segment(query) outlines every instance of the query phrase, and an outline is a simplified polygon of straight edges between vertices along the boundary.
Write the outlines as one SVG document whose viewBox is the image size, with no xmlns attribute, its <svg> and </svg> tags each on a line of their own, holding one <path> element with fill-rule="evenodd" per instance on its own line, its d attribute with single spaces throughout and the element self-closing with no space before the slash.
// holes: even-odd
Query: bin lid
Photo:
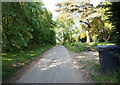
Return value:
<svg viewBox="0 0 120 85">
<path fill-rule="evenodd" d="M 117 45 L 102 45 L 95 48 L 99 51 L 102 51 L 108 49 L 118 49 L 120 47 Z"/>
</svg>

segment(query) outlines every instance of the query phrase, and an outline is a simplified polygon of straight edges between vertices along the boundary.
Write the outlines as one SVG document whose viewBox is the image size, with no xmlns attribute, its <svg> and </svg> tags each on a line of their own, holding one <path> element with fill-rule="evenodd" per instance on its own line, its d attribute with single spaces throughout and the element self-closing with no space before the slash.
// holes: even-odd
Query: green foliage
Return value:
<svg viewBox="0 0 120 85">
<path fill-rule="evenodd" d="M 82 39 L 86 37 L 86 32 L 80 32 L 80 39 Z"/>
<path fill-rule="evenodd" d="M 109 83 L 120 83 L 120 76 L 119 78 L 120 72 L 120 68 L 118 68 L 114 71 L 112 76 L 107 76 L 103 74 L 100 74 L 100 70 L 99 72 L 100 68 L 100 65 L 95 63 L 94 64 L 90 69 L 95 73 L 91 75 L 92 79 L 95 80 L 96 83 L 100 83 L 104 84 Z"/>
<path fill-rule="evenodd" d="M 107 41 L 109 40 L 114 43 L 119 43 L 119 28 L 120 24 L 119 21 L 120 17 L 119 19 L 120 10 L 119 12 L 120 7 L 120 5 L 119 7 L 120 2 L 104 2 L 100 5 L 98 6 L 100 7 L 98 12 L 102 13 L 101 14 L 101 17 L 102 19 L 105 23 L 104 30 L 105 28 L 106 33 L 105 33 L 108 38 L 109 39 L 103 39 Z"/>
<path fill-rule="evenodd" d="M 54 46 L 50 45 L 42 46 L 38 45 L 34 45 L 34 46 L 29 47 L 26 49 L 25 49 L 22 51 L 7 52 L 2 53 L 2 79 L 5 80 L 20 68 L 25 66 L 26 65 L 31 61 L 34 60 L 34 59 L 45 51 L 51 48 L 52 47 Z"/>
<path fill-rule="evenodd" d="M 115 43 L 107 42 L 93 42 L 89 43 L 83 43 L 84 46 L 88 46 L 92 47 L 95 51 L 97 51 L 96 47 L 100 45 L 117 45 Z"/>
<path fill-rule="evenodd" d="M 57 21 L 58 27 L 57 25 L 56 32 L 58 34 L 57 38 L 59 39 L 57 40 L 61 40 L 59 41 L 64 43 L 62 44 L 71 43 L 74 41 L 73 36 L 73 35 L 75 32 L 73 28 L 74 23 L 73 19 L 71 19 L 67 20 L 58 18 Z"/>
<path fill-rule="evenodd" d="M 90 4 L 88 0 L 79 2 L 80 1 L 72 0 L 66 0 L 62 2 L 57 4 L 57 5 L 59 8 L 55 11 L 59 12 L 58 19 L 60 20 L 61 18 L 61 23 L 57 23 L 63 26 L 62 28 L 65 28 L 66 26 L 65 21 L 72 19 L 77 20 L 75 21 L 79 23 L 80 20 L 84 22 L 89 22 L 89 23 L 91 27 L 90 29 L 86 28 L 86 25 L 84 24 L 80 26 L 78 26 L 78 28 L 80 27 L 79 32 L 79 36 L 77 32 L 74 32 L 74 35 L 77 35 L 73 37 L 72 38 L 75 43 L 75 41 L 83 40 L 87 39 L 88 41 L 92 40 L 93 42 L 97 42 L 110 41 L 114 43 L 119 43 L 119 26 L 120 26 L 119 22 L 119 18 L 120 10 L 119 12 L 120 5 L 119 7 L 119 2 L 113 3 L 115 2 L 108 3 L 110 2 L 104 2 L 100 4 L 96 7 L 93 7 L 92 4 Z M 60 34 L 62 35 L 61 38 L 62 38 L 61 40 L 65 37 L 71 38 L 70 36 L 63 36 L 63 33 L 59 33 L 60 36 Z M 77 18 L 74 17 L 74 14 L 75 16 L 77 12 Z M 67 38 L 63 39 L 66 40 L 66 39 Z M 85 32 L 87 31 L 88 33 Z M 90 40 L 89 38 L 90 35 Z M 87 37 L 86 35 L 87 33 Z M 68 39 L 67 41 L 69 41 Z"/>
<path fill-rule="evenodd" d="M 89 43 L 83 43 L 83 45 L 92 47 L 96 52 L 96 46 L 97 48 L 98 44 L 99 43 L 93 42 Z"/>
<path fill-rule="evenodd" d="M 82 1 L 74 0 L 68 0 L 70 1 L 66 0 L 62 2 L 57 4 L 56 6 L 60 7 L 55 11 L 59 12 L 59 13 L 58 17 L 65 20 L 74 19 L 75 22 L 75 17 L 73 17 L 77 14 L 76 13 L 79 15 L 76 20 L 76 21 L 80 23 L 79 20 L 80 22 L 80 20 L 84 22 L 84 24 L 87 26 L 82 25 L 81 28 L 82 31 L 78 32 L 80 33 L 79 35 L 81 40 L 82 39 L 86 37 L 88 38 L 86 38 L 88 43 L 89 41 L 90 43 L 90 38 L 88 26 L 85 24 L 85 22 L 86 22 L 90 23 L 88 22 L 92 21 L 93 18 L 101 16 L 99 14 L 99 12 L 98 14 L 95 8 L 94 8 L 92 4 L 91 5 L 89 0 Z M 77 38 L 79 38 L 77 34 L 78 33 L 73 33 L 77 35 Z M 77 42 L 79 40 L 75 38 L 74 38 Z M 86 30 L 87 32 L 86 34 L 85 32 Z M 76 37 L 75 35 L 74 37 Z M 87 37 L 86 35 L 87 34 Z"/>
<path fill-rule="evenodd" d="M 12 2 L 6 3 L 8 2 L 3 2 L 2 5 L 2 25 L 3 29 L 2 32 L 2 36 L 3 50 L 8 51 L 21 50 L 32 45 L 37 44 L 41 44 L 39 45 L 46 44 L 55 44 L 56 36 L 55 38 L 55 33 L 54 29 L 55 23 L 52 19 L 52 15 L 47 9 L 43 7 L 43 3 L 41 2 Z"/>
<path fill-rule="evenodd" d="M 113 27 L 114 25 L 116 29 L 114 29 L 113 33 L 112 31 L 111 42 L 113 41 L 115 43 L 116 43 L 120 45 L 119 41 L 120 39 L 120 34 L 119 36 L 120 32 L 119 28 L 120 24 L 119 22 L 120 18 L 119 16 L 120 12 L 119 8 L 120 10 L 120 4 L 119 6 L 120 2 L 113 2 L 109 5 L 104 6 L 108 8 L 109 6 L 110 8 L 110 9 L 106 11 L 106 15 L 110 17 L 107 19 L 107 21 L 112 23 Z M 115 39 L 116 39 L 116 40 L 115 41 Z"/>
<path fill-rule="evenodd" d="M 106 36 L 103 36 L 106 34 L 106 30 L 104 28 L 104 21 L 103 21 L 99 18 L 94 18 L 90 24 L 91 28 L 89 30 L 92 40 L 93 41 L 95 42 L 99 39 L 101 39 L 105 37 L 106 39 Z"/>
<path fill-rule="evenodd" d="M 73 52 L 80 53 L 81 51 L 85 51 L 85 48 L 82 43 L 75 43 L 73 44 L 69 44 L 65 45 L 69 50 Z"/>
</svg>

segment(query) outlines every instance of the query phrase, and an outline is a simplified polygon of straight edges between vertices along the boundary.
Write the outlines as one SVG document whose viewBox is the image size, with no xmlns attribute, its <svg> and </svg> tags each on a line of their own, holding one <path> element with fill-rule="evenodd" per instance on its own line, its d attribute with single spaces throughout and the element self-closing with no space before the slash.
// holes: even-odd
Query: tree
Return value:
<svg viewBox="0 0 120 85">
<path fill-rule="evenodd" d="M 92 4 L 90 4 L 89 0 L 82 1 L 80 0 L 66 0 L 66 1 L 59 3 L 55 6 L 58 6 L 59 7 L 56 11 L 60 13 L 60 16 L 63 16 L 67 18 L 65 19 L 74 18 L 74 16 L 77 12 L 79 15 L 79 21 L 85 22 L 87 26 L 86 27 L 86 32 L 87 38 L 86 42 L 89 43 L 90 42 L 89 27 L 88 23 L 91 21 L 92 21 L 93 18 L 98 17 L 99 14 L 98 13 L 96 14 L 97 11 L 95 10 Z M 70 16 L 68 16 L 69 13 Z"/>
<path fill-rule="evenodd" d="M 93 19 L 91 23 L 90 22 L 91 27 L 90 31 L 92 31 L 89 33 L 93 35 L 91 36 L 95 35 L 99 36 L 100 41 L 101 39 L 105 41 L 111 40 L 110 39 L 112 34 L 114 30 L 115 28 L 116 30 L 116 28 L 109 19 L 112 15 L 110 11 L 112 3 L 104 2 L 102 3 L 101 3 L 97 6 L 98 10 L 97 12 L 100 14 L 100 17 Z"/>
<path fill-rule="evenodd" d="M 103 41 L 103 40 L 106 41 L 110 40 L 112 34 L 114 29 L 115 29 L 115 27 L 110 20 L 109 22 L 108 20 L 111 15 L 107 15 L 106 13 L 112 13 L 107 11 L 110 10 L 111 6 L 110 7 L 111 3 L 105 2 L 101 3 L 100 4 L 100 5 L 93 9 L 97 11 L 88 16 L 88 19 L 92 21 L 89 23 L 91 27 L 89 30 L 90 35 L 93 41 L 100 41 L 98 40 Z M 96 13 L 97 16 L 95 16 Z M 84 28 L 83 26 L 82 28 Z"/>
<path fill-rule="evenodd" d="M 29 47 L 33 45 L 40 45 L 55 44 L 56 40 L 56 35 L 54 30 L 54 26 L 56 26 L 56 24 L 52 19 L 52 15 L 47 9 L 43 7 L 43 3 L 41 2 L 11 2 L 7 3 L 5 2 L 3 3 L 2 4 L 2 28 L 3 26 L 2 34 L 3 50 L 7 51 L 11 51 L 23 49 Z"/>
<path fill-rule="evenodd" d="M 71 19 L 65 20 L 63 16 L 63 18 L 59 18 L 58 16 L 57 23 L 58 25 L 56 29 L 58 30 L 56 30 L 60 41 L 64 41 L 63 42 L 63 44 L 70 43 L 72 42 L 72 38 L 73 32 L 74 32 L 72 28 L 73 28 L 74 23 L 73 19 Z M 61 37 L 61 40 L 60 39 Z"/>
<path fill-rule="evenodd" d="M 105 11 L 105 15 L 109 17 L 105 20 L 113 25 L 111 26 L 114 26 L 114 28 L 111 32 L 111 42 L 113 42 L 119 44 L 120 37 L 119 33 L 120 35 L 120 28 L 119 30 L 120 22 L 119 24 L 120 19 L 119 14 L 120 16 L 120 9 L 119 11 L 120 7 L 120 4 L 119 6 L 120 2 L 113 2 L 109 3 L 103 3 L 102 7 L 103 6 L 105 9 L 109 9 Z"/>
</svg>

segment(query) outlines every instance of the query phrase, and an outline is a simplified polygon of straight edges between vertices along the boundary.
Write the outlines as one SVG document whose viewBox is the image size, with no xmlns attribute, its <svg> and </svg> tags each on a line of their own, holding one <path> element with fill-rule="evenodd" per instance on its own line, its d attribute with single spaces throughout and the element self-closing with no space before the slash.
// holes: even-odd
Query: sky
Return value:
<svg viewBox="0 0 120 85">
<path fill-rule="evenodd" d="M 53 20 L 57 19 L 55 18 L 58 14 L 59 13 L 55 12 L 55 9 L 57 9 L 57 5 L 56 7 L 55 4 L 61 2 L 65 0 L 42 0 L 42 1 L 47 9 L 51 12 L 52 12 L 53 16 Z M 101 1 L 102 0 L 90 0 L 93 5 L 93 6 L 97 6 Z"/>
</svg>

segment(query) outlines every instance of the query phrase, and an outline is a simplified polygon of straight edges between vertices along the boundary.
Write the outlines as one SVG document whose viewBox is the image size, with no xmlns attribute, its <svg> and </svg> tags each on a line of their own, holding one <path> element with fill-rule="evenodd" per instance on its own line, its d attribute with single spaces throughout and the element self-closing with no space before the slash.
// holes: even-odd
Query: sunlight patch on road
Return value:
<svg viewBox="0 0 120 85">
<path fill-rule="evenodd" d="M 48 68 L 52 68 L 62 64 L 63 63 L 56 62 L 58 63 L 52 63 L 52 64 L 48 66 Z"/>
<path fill-rule="evenodd" d="M 64 64 L 65 63 L 68 63 L 64 61 L 65 62 L 61 62 Z"/>
<path fill-rule="evenodd" d="M 75 61 L 72 63 L 76 64 L 78 62 Z"/>
<path fill-rule="evenodd" d="M 81 68 L 78 66 L 73 66 L 73 68 L 77 69 Z"/>
<path fill-rule="evenodd" d="M 86 58 L 86 56 L 77 56 L 76 58 L 83 59 L 81 58 Z"/>
<path fill-rule="evenodd" d="M 47 68 L 41 68 L 41 70 L 47 70 Z"/>
<path fill-rule="evenodd" d="M 72 59 L 63 59 L 65 60 L 61 59 L 55 59 L 53 56 L 50 60 L 48 57 L 45 59 L 40 59 L 39 63 L 34 66 L 39 67 L 40 70 L 43 71 L 48 70 L 52 68 L 54 68 L 66 66 L 67 63 L 72 61 L 70 60 Z"/>
</svg>

